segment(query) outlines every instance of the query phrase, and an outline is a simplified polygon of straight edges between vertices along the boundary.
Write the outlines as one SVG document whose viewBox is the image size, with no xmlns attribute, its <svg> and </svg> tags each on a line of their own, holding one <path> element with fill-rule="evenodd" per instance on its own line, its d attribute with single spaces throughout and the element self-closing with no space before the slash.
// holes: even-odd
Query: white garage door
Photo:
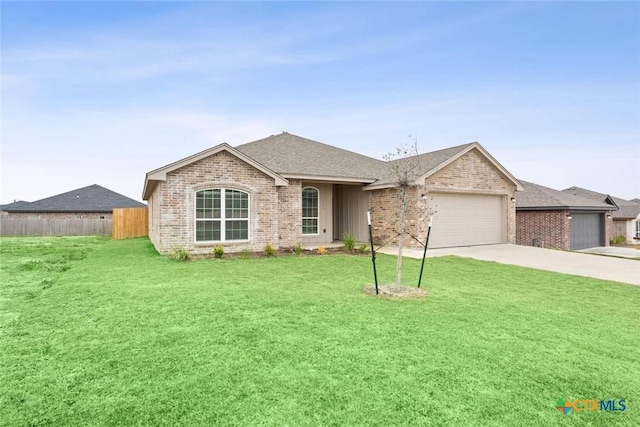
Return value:
<svg viewBox="0 0 640 427">
<path fill-rule="evenodd" d="M 429 193 L 429 207 L 435 211 L 434 218 L 429 244 L 429 248 L 436 248 L 506 243 L 506 209 L 503 196 L 467 194 Z"/>
</svg>

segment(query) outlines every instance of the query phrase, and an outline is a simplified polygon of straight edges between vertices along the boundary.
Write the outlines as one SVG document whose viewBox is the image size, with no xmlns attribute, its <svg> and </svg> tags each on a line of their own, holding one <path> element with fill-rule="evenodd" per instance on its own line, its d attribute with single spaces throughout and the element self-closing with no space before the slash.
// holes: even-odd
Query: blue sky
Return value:
<svg viewBox="0 0 640 427">
<path fill-rule="evenodd" d="M 1 2 L 2 144 L 0 202 L 34 200 L 95 183 L 139 200 L 146 172 L 225 141 L 237 145 L 285 131 L 378 158 L 416 136 L 421 153 L 477 140 L 517 178 L 560 189 L 575 185 L 625 198 L 640 197 L 640 2 L 64 2 Z"/>
</svg>

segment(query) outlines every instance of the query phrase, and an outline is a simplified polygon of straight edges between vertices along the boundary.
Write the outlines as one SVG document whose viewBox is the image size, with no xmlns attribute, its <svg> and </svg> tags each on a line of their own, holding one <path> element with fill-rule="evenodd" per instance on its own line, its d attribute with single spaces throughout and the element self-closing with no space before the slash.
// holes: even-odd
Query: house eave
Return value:
<svg viewBox="0 0 640 427">
<path fill-rule="evenodd" d="M 538 211 L 559 210 L 582 211 L 590 211 L 609 212 L 615 209 L 604 207 L 575 206 L 517 206 L 515 211 Z"/>
<path fill-rule="evenodd" d="M 330 182 L 335 183 L 358 184 L 368 184 L 372 183 L 376 181 L 376 179 L 368 178 L 352 177 L 332 176 L 320 175 L 298 174 L 294 173 L 290 174 L 286 173 L 281 173 L 282 176 L 287 179 L 294 179 L 306 181 L 311 181 Z"/>
<path fill-rule="evenodd" d="M 368 185 L 363 188 L 366 191 L 370 191 L 384 189 L 393 188 L 397 187 L 397 183 L 387 183 L 377 184 L 373 183 L 373 184 Z"/>
</svg>

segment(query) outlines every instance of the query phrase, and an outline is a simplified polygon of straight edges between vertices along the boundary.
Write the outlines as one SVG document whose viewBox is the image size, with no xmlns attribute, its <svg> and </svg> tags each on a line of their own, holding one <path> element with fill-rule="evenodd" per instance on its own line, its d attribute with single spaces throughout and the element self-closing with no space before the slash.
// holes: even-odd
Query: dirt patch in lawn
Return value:
<svg viewBox="0 0 640 427">
<path fill-rule="evenodd" d="M 378 285 L 378 293 L 376 296 L 375 285 L 364 287 L 363 292 L 368 295 L 380 298 L 395 299 L 422 299 L 427 297 L 428 293 L 425 289 L 421 288 L 405 286 L 387 285 Z"/>
</svg>

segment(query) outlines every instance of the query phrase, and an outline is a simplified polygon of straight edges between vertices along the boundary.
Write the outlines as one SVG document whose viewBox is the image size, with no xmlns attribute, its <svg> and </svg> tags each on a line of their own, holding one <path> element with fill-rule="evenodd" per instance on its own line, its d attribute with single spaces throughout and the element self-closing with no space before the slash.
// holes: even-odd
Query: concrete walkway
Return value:
<svg viewBox="0 0 640 427">
<path fill-rule="evenodd" d="M 436 249 L 428 249 L 426 257 L 434 257 L 451 255 L 495 262 L 557 272 L 614 281 L 636 285 L 640 285 L 640 260 L 628 259 L 584 253 L 572 252 L 508 244 L 492 245 Z M 414 258 L 422 258 L 423 250 L 411 250 L 404 248 L 403 255 Z M 384 247 L 377 252 L 392 255 L 397 255 L 397 247 Z"/>
</svg>

